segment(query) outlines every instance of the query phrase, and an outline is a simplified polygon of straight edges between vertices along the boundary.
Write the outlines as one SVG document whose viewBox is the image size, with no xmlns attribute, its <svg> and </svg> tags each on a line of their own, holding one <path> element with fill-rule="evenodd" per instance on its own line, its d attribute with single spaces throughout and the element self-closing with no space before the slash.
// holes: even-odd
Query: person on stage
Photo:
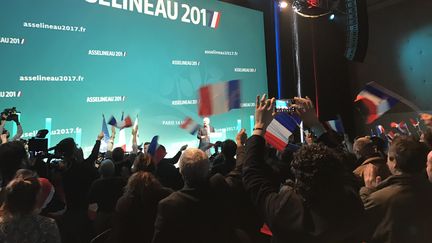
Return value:
<svg viewBox="0 0 432 243">
<path fill-rule="evenodd" d="M 209 146 L 208 145 L 210 142 L 210 133 L 216 132 L 215 131 L 214 127 L 210 126 L 210 119 L 207 117 L 206 116 L 203 120 L 203 127 L 200 128 L 198 132 L 197 137 L 200 141 L 199 143 L 199 147 L 198 148 L 204 151 L 209 156 L 211 155 L 210 150 L 211 149 L 206 149 L 204 148 Z"/>
</svg>

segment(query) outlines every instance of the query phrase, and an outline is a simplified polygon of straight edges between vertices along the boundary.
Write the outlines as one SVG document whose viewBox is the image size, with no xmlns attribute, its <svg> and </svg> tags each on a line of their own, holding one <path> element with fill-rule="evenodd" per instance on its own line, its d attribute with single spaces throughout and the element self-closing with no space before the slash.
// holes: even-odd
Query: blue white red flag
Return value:
<svg viewBox="0 0 432 243">
<path fill-rule="evenodd" d="M 240 88 L 240 80 L 230 80 L 232 81 L 218 83 L 205 86 L 201 87 L 199 91 L 199 115 L 203 117 L 227 112 L 231 110 L 240 108 L 241 95 Z"/>
<path fill-rule="evenodd" d="M 367 118 L 367 123 L 369 124 L 373 122 L 398 103 L 400 100 L 394 96 L 391 92 L 380 86 L 373 83 L 369 83 L 357 96 L 355 102 L 362 102 L 366 107 L 368 111 Z"/>
<path fill-rule="evenodd" d="M 338 133 L 340 133 L 344 134 L 345 132 L 343 124 L 341 119 L 339 118 L 335 120 L 333 120 L 327 121 L 327 123 L 330 128 Z"/>
<path fill-rule="evenodd" d="M 104 132 L 104 137 L 103 139 L 107 144 L 110 138 L 110 136 L 107 125 L 104 114 L 103 116 L 102 129 L 103 134 Z"/>
<path fill-rule="evenodd" d="M 207 11 L 207 23 L 208 27 L 214 28 L 214 29 L 218 28 L 220 22 L 221 14 L 222 13 L 214 11 L 208 10 Z"/>
<path fill-rule="evenodd" d="M 275 116 L 272 122 L 268 126 L 264 137 L 265 137 L 266 141 L 275 148 L 280 151 L 284 150 L 288 143 L 288 139 L 297 128 L 298 126 L 298 120 L 287 113 L 280 113 Z"/>
<path fill-rule="evenodd" d="M 377 125 L 379 126 L 376 126 L 377 135 L 380 136 L 384 135 L 383 134 L 385 135 L 386 133 L 385 128 L 381 125 Z"/>
<path fill-rule="evenodd" d="M 199 130 L 200 126 L 199 124 L 194 121 L 194 120 L 189 117 L 186 117 L 186 118 L 182 123 L 180 126 L 180 128 L 184 129 L 189 132 L 189 133 L 193 135 Z"/>
<path fill-rule="evenodd" d="M 111 116 L 110 121 L 109 119 L 108 124 L 113 126 L 117 127 L 117 122 L 114 116 Z"/>
</svg>

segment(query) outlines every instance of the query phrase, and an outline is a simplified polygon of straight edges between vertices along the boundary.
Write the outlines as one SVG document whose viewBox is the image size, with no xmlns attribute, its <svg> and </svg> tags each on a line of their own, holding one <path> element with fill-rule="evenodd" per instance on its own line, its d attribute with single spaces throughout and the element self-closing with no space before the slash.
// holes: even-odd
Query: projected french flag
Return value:
<svg viewBox="0 0 432 243">
<path fill-rule="evenodd" d="M 215 29 L 218 28 L 220 22 L 221 14 L 220 12 L 213 11 L 207 10 L 207 23 L 209 23 L 209 25 L 208 26 Z"/>
<path fill-rule="evenodd" d="M 201 87 L 199 91 L 199 115 L 203 117 L 217 114 L 221 114 L 227 112 L 231 110 L 240 108 L 241 95 L 240 88 L 240 80 L 230 80 L 232 81 L 218 83 Z"/>
</svg>

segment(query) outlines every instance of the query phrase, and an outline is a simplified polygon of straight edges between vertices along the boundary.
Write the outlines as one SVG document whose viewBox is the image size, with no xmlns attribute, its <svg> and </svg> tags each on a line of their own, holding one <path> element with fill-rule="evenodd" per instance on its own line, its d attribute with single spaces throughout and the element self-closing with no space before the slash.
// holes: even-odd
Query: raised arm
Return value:
<svg viewBox="0 0 432 243">
<path fill-rule="evenodd" d="M 97 160 L 101 144 L 101 140 L 103 139 L 104 135 L 103 131 L 102 133 L 101 131 L 98 135 L 97 139 L 91 153 L 87 159 L 85 159 L 85 162 L 88 163 L 93 163 Z"/>
<path fill-rule="evenodd" d="M 137 135 L 138 137 L 138 125 L 137 125 L 132 128 L 132 152 L 133 154 L 137 154 L 138 152 Z"/>
<path fill-rule="evenodd" d="M 7 116 L 3 114 L 1 115 L 0 126 L 0 134 L 2 134 L 4 130 L 4 126 L 6 125 L 6 120 Z"/>
<path fill-rule="evenodd" d="M 23 134 L 23 130 L 21 125 L 18 121 L 17 126 L 17 132 L 12 139 L 12 141 L 16 141 L 20 139 Z"/>
</svg>

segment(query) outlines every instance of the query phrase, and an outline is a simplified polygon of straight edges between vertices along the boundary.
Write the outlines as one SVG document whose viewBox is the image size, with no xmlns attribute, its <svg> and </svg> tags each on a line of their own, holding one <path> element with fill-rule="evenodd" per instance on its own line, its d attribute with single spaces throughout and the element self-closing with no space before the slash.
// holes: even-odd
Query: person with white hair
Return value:
<svg viewBox="0 0 432 243">
<path fill-rule="evenodd" d="M 198 131 L 197 137 L 199 140 L 199 144 L 198 148 L 206 152 L 207 156 L 211 156 L 209 148 L 208 150 L 207 148 L 210 143 L 210 134 L 215 132 L 215 131 L 214 127 L 210 126 L 210 120 L 208 117 L 204 117 L 206 118 L 203 118 L 203 125 Z"/>
<path fill-rule="evenodd" d="M 205 152 L 199 149 L 193 148 L 186 149 L 180 159 L 179 166 L 180 172 L 184 180 L 185 185 L 182 190 L 172 193 L 171 195 L 159 202 L 154 234 L 153 243 L 168 242 L 188 243 L 191 242 L 197 243 L 206 242 L 236 242 L 232 239 L 234 235 L 230 224 L 231 221 L 226 218 L 230 215 L 224 207 L 229 204 L 222 200 L 228 200 L 227 194 L 223 194 L 228 187 L 223 176 L 219 174 L 209 178 L 209 159 Z"/>
</svg>

